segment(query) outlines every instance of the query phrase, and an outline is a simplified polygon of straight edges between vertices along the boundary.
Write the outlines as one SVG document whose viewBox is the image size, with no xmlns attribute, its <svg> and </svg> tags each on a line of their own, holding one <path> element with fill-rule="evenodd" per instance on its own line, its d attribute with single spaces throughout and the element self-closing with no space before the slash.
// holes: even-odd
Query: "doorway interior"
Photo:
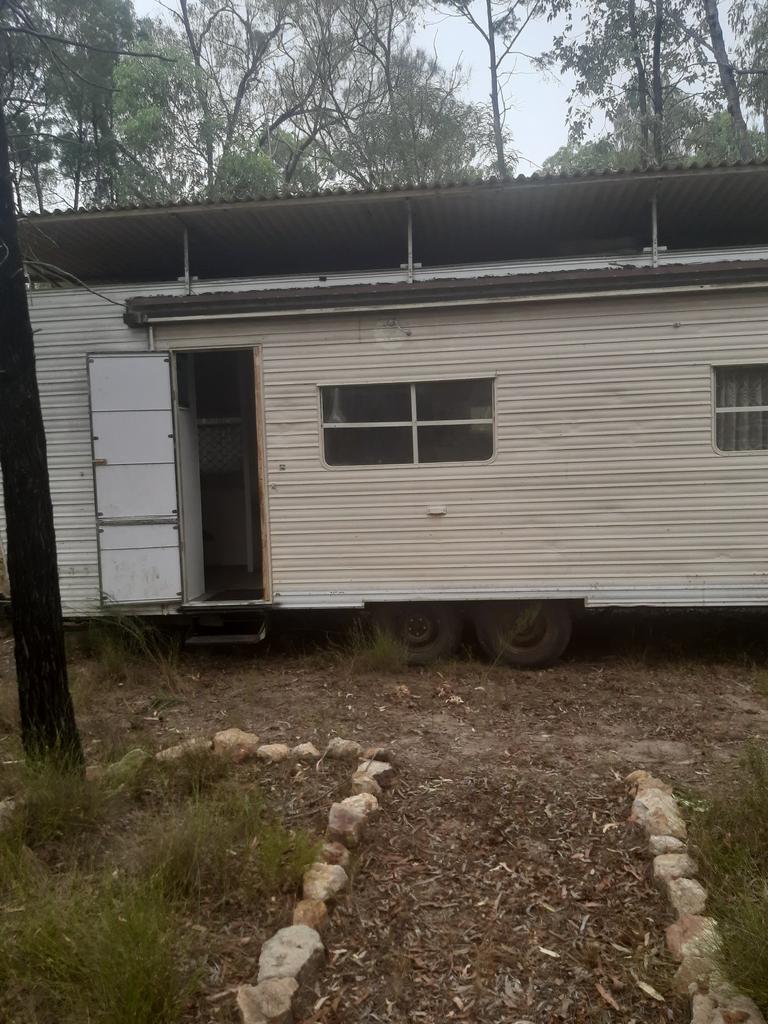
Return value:
<svg viewBox="0 0 768 1024">
<path fill-rule="evenodd" d="M 259 438 L 255 364 L 256 352 L 250 348 L 176 353 L 177 442 L 179 447 L 179 467 L 185 602 L 235 604 L 265 600 L 265 583 L 259 461 Z"/>
</svg>

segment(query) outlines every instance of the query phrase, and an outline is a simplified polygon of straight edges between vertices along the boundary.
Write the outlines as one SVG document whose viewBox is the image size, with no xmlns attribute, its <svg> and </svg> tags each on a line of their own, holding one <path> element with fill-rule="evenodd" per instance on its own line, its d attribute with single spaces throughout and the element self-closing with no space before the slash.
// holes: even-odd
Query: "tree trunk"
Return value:
<svg viewBox="0 0 768 1024">
<path fill-rule="evenodd" d="M 661 53 L 664 16 L 663 0 L 655 0 L 653 42 L 652 69 L 652 92 L 654 113 L 653 120 L 653 144 L 654 160 L 657 165 L 663 163 L 665 152 L 664 140 L 663 107 L 664 100 L 661 64 Z"/>
<path fill-rule="evenodd" d="M 633 56 L 638 84 L 638 109 L 640 117 L 641 143 L 641 163 L 644 168 L 650 161 L 650 140 L 648 110 L 648 86 L 646 72 L 639 43 L 639 38 L 636 17 L 636 5 L 635 0 L 629 0 L 628 9 L 628 17 Z"/>
<path fill-rule="evenodd" d="M 0 106 L 0 237 L 4 242 L 0 256 L 0 323 L 2 327 L 0 354 L 0 456 L 7 529 L 7 554 L 21 723 L 22 743 L 30 758 L 51 757 L 71 767 L 82 765 L 83 755 L 68 686 L 52 506 L 49 487 L 45 437 L 35 369 L 33 340 L 14 207 L 5 116 Z"/>
<path fill-rule="evenodd" d="M 754 158 L 754 151 L 750 141 L 747 127 L 742 111 L 739 91 L 732 65 L 728 58 L 719 17 L 717 0 L 703 0 L 711 42 L 727 104 L 727 108 L 734 128 L 741 160 L 747 161 Z"/>
<path fill-rule="evenodd" d="M 496 52 L 496 41 L 493 14 L 492 0 L 486 0 L 487 30 L 487 36 L 491 84 L 491 99 L 494 142 L 496 153 L 496 164 L 499 176 L 505 179 L 507 172 L 499 98 L 498 72 Z"/>
</svg>

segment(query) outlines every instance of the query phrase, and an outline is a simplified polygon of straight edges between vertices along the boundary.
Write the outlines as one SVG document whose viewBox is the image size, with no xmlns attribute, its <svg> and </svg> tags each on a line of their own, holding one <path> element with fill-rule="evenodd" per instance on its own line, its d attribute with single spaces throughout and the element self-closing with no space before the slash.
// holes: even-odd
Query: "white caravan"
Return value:
<svg viewBox="0 0 768 1024">
<path fill-rule="evenodd" d="M 449 654 L 468 618 L 491 655 L 522 665 L 546 664 L 566 648 L 574 606 L 768 605 L 768 166 L 759 164 L 511 180 L 506 182 L 28 216 L 22 223 L 55 518 L 63 607 L 71 618 L 115 613 L 220 621 L 288 609 L 369 609 L 398 633 L 417 661 Z"/>
</svg>

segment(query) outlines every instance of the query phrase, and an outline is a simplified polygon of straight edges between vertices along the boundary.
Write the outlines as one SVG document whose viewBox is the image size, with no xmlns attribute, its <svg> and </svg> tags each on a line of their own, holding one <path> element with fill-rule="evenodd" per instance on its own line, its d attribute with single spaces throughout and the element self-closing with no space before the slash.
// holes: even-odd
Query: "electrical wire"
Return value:
<svg viewBox="0 0 768 1024">
<path fill-rule="evenodd" d="M 55 265 L 41 261 L 32 259 L 25 259 L 24 263 L 31 266 L 35 266 L 49 270 L 59 275 L 63 278 L 71 280 L 92 294 L 114 305 L 118 306 L 124 310 L 127 308 L 125 301 L 116 300 L 92 288 L 75 275 Z"/>
</svg>

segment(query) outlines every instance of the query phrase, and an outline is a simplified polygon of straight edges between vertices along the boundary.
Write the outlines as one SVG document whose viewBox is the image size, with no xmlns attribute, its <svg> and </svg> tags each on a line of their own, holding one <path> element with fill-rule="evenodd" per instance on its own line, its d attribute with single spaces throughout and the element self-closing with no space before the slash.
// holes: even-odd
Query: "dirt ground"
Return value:
<svg viewBox="0 0 768 1024">
<path fill-rule="evenodd" d="M 704 787 L 732 767 L 747 738 L 768 735 L 768 617 L 763 613 L 636 613 L 591 615 L 577 624 L 573 647 L 561 665 L 541 672 L 525 672 L 482 663 L 469 648 L 463 657 L 446 664 L 387 673 L 362 671 L 331 622 L 310 632 L 300 616 L 285 626 L 279 639 L 252 651 L 194 651 L 183 655 L 176 692 L 169 694 L 149 668 L 101 695 L 92 666 L 81 660 L 73 668 L 81 727 L 89 760 L 98 761 L 107 745 L 167 747 L 180 736 L 206 734 L 234 725 L 257 732 L 264 742 L 325 742 L 333 734 L 387 745 L 394 753 L 400 774 L 355 869 L 351 893 L 337 908 L 328 937 L 329 965 L 319 980 L 311 1020 L 333 1024 L 470 1021 L 486 1024 L 630 1021 L 656 1023 L 687 1020 L 685 1002 L 671 994 L 672 965 L 663 951 L 667 906 L 650 884 L 641 836 L 625 823 L 630 804 L 621 779 L 630 769 L 649 767 L 682 788 Z M 235 967 L 210 963 L 210 995 L 255 975 L 256 948 L 250 976 L 242 954 Z M 195 1020 L 235 1021 L 232 1001 L 222 998 Z M 10 642 L 2 639 L 1 687 L 11 687 Z M 0 743 L 0 760 L 14 743 L 6 720 Z"/>
</svg>

